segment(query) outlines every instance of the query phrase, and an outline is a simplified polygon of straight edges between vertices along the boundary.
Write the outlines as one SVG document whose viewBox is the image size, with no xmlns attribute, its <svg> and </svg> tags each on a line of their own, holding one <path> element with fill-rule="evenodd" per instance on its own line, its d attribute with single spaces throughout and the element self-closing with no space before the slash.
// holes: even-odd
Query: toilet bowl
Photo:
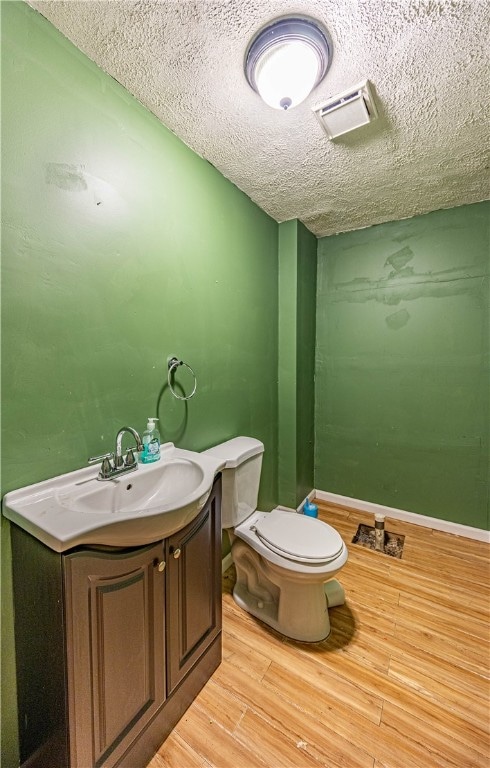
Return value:
<svg viewBox="0 0 490 768">
<path fill-rule="evenodd" d="M 347 549 L 338 532 L 328 524 L 320 520 L 277 508 L 267 513 L 256 509 L 263 451 L 264 447 L 260 441 L 245 437 L 237 437 L 205 451 L 223 460 L 222 527 L 228 531 L 232 547 L 231 551 L 237 574 L 233 597 L 238 605 L 282 634 L 293 639 L 306 642 L 318 642 L 328 637 L 330 630 L 328 608 L 344 603 L 345 597 L 343 588 L 334 577 L 347 561 Z"/>
</svg>

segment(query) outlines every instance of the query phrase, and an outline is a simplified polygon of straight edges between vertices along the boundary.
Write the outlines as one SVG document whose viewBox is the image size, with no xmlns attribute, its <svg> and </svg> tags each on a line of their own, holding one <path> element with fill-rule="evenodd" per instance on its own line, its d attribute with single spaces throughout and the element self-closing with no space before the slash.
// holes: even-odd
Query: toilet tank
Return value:
<svg viewBox="0 0 490 768">
<path fill-rule="evenodd" d="M 256 510 L 260 480 L 261 469 L 264 446 L 262 442 L 253 438 L 245 437 L 237 437 L 208 449 L 202 453 L 222 458 L 226 462 L 222 474 L 222 528 L 233 528 L 242 522 Z"/>
</svg>

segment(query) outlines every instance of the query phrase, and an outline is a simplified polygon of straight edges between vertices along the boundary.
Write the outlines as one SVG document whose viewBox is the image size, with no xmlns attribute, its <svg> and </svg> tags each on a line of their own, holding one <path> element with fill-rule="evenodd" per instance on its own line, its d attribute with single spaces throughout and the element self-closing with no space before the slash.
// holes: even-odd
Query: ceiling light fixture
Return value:
<svg viewBox="0 0 490 768">
<path fill-rule="evenodd" d="M 327 32 L 315 21 L 307 17 L 285 17 L 276 20 L 259 32 L 252 40 L 247 50 L 245 62 L 245 74 L 250 85 L 270 107 L 286 110 L 301 103 L 324 77 L 331 62 L 332 45 Z"/>
</svg>

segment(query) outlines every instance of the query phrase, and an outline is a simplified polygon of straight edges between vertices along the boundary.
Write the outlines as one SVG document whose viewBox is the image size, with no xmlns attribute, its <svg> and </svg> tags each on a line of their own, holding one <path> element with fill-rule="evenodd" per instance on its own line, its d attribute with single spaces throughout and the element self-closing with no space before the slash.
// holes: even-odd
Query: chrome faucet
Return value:
<svg viewBox="0 0 490 768">
<path fill-rule="evenodd" d="M 139 433 L 131 427 L 125 426 L 118 431 L 116 438 L 116 445 L 114 453 L 108 453 L 101 456 L 93 457 L 88 460 L 89 464 L 102 461 L 101 469 L 97 478 L 99 480 L 109 480 L 126 473 L 136 470 L 138 466 L 133 448 L 129 448 L 123 458 L 122 443 L 123 435 L 127 432 L 132 435 L 135 441 L 137 452 L 143 451 L 143 445 Z"/>
</svg>

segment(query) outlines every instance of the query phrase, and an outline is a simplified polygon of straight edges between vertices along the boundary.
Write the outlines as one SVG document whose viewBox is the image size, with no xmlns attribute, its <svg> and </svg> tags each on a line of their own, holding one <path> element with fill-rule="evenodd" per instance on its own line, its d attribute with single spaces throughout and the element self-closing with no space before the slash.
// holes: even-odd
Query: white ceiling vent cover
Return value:
<svg viewBox="0 0 490 768">
<path fill-rule="evenodd" d="M 329 139 L 333 139 L 369 123 L 377 117 L 377 112 L 369 81 L 365 80 L 343 92 L 332 97 L 313 109 L 318 119 Z"/>
</svg>

